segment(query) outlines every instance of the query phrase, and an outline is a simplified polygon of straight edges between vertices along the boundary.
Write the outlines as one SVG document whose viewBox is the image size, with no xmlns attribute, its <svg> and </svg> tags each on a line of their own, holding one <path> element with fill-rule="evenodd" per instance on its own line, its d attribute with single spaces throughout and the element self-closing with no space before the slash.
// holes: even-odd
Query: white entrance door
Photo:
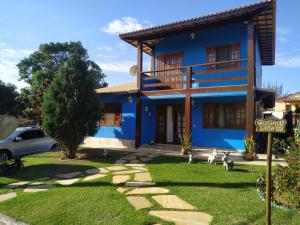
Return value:
<svg viewBox="0 0 300 225">
<path fill-rule="evenodd" d="M 166 117 L 166 129 L 167 127 L 166 132 L 167 132 L 166 135 L 166 142 L 169 143 L 173 143 L 173 130 L 174 132 L 173 125 L 173 107 L 171 106 L 167 106 L 166 115 L 167 119 Z"/>
</svg>

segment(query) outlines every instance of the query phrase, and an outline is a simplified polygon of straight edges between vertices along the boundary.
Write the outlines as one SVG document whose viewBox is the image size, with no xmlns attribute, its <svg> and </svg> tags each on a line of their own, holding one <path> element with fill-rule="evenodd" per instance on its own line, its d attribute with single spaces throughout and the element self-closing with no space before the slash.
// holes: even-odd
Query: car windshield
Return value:
<svg viewBox="0 0 300 225">
<path fill-rule="evenodd" d="M 5 138 L 3 139 L 14 139 L 18 133 L 16 129 L 14 132 L 13 132 Z"/>
</svg>

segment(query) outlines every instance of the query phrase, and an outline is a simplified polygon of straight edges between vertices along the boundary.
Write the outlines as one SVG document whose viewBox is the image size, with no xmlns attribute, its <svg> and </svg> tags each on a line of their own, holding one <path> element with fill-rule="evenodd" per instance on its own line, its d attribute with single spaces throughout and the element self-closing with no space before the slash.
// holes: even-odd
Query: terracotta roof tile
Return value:
<svg viewBox="0 0 300 225">
<path fill-rule="evenodd" d="M 103 88 L 96 89 L 96 92 L 99 94 L 124 94 L 133 93 L 137 93 L 138 89 L 137 88 L 137 84 L 135 80 L 134 82 L 126 83 L 121 84 L 107 87 Z"/>
</svg>

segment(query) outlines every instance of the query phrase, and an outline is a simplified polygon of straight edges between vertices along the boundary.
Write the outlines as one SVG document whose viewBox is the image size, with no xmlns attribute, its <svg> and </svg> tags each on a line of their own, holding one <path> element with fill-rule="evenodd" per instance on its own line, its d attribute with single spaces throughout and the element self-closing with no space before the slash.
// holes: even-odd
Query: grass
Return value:
<svg viewBox="0 0 300 225">
<path fill-rule="evenodd" d="M 201 160 L 189 166 L 186 159 L 171 157 L 158 157 L 147 163 L 154 181 L 158 186 L 168 188 L 171 194 L 175 194 L 195 206 L 200 211 L 206 212 L 214 216 L 213 224 L 234 224 L 238 225 L 255 224 L 264 224 L 264 205 L 257 196 L 255 188 L 255 181 L 260 173 L 264 172 L 265 168 L 260 166 L 236 165 L 233 172 L 226 173 L 221 165 L 209 165 Z M 115 186 L 110 185 L 111 175 L 98 180 L 86 182 L 81 181 L 69 186 L 59 186 L 46 192 L 32 193 L 24 193 L 21 188 L 14 190 L 18 193 L 18 197 L 0 203 L 0 212 L 30 224 L 58 224 L 63 225 L 76 224 L 135 225 L 148 225 L 159 223 L 164 225 L 170 224 L 148 215 L 147 210 L 135 211 L 129 204 L 123 194 L 118 193 Z M 12 191 L 4 187 L 6 184 L 21 180 L 31 180 L 42 177 L 55 175 L 56 174 L 109 166 L 123 153 L 114 151 L 110 153 L 111 157 L 105 160 L 100 156 L 101 151 L 93 150 L 87 150 L 91 158 L 72 161 L 58 161 L 58 152 L 52 152 L 25 157 L 24 168 L 13 176 L 5 177 L 0 177 L 0 194 Z M 293 212 L 288 212 L 272 207 L 272 224 L 287 224 L 296 225 L 300 220 L 300 214 Z M 160 207 L 152 201 L 156 210 Z"/>
</svg>

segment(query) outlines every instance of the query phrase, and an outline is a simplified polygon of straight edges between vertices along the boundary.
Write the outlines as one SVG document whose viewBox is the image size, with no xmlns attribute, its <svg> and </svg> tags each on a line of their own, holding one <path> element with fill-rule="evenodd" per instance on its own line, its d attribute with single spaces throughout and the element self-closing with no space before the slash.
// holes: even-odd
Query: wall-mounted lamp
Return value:
<svg viewBox="0 0 300 225">
<path fill-rule="evenodd" d="M 196 35 L 195 33 L 191 33 L 191 39 L 195 39 Z"/>
<path fill-rule="evenodd" d="M 133 102 L 132 96 L 129 96 L 128 98 L 128 102 L 131 103 Z"/>
</svg>

